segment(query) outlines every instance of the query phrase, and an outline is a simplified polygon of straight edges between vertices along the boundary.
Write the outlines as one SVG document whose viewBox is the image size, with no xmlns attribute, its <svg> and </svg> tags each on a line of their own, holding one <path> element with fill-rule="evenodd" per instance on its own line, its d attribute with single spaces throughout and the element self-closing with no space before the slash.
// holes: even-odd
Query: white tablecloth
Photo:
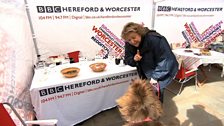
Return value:
<svg viewBox="0 0 224 126">
<path fill-rule="evenodd" d="M 223 77 L 224 73 L 224 54 L 219 52 L 213 51 L 209 51 L 211 52 L 211 56 L 200 55 L 202 56 L 195 55 L 195 53 L 200 53 L 200 50 L 198 49 L 174 49 L 173 51 L 177 58 L 177 59 L 182 58 L 184 65 L 185 63 L 186 68 L 191 69 L 192 69 L 196 68 L 202 64 L 222 64 L 223 68 L 223 70 L 221 74 L 221 77 Z M 192 50 L 192 52 L 186 52 L 183 50 Z"/>
<path fill-rule="evenodd" d="M 103 61 L 107 63 L 107 66 L 104 72 L 94 72 L 89 68 L 89 64 L 94 63 L 92 62 L 78 63 L 62 65 L 57 66 L 53 68 L 49 68 L 39 69 L 35 70 L 35 73 L 30 90 L 32 103 L 38 119 L 49 119 L 54 118 L 59 120 L 58 126 L 71 126 L 85 120 L 102 111 L 116 106 L 115 100 L 124 94 L 127 89 L 128 85 L 130 84 L 130 80 L 138 77 L 137 73 L 136 68 L 128 66 L 120 65 L 115 65 L 113 61 Z M 60 72 L 61 69 L 72 66 L 79 67 L 81 70 L 77 77 L 73 78 L 64 78 Z"/>
</svg>

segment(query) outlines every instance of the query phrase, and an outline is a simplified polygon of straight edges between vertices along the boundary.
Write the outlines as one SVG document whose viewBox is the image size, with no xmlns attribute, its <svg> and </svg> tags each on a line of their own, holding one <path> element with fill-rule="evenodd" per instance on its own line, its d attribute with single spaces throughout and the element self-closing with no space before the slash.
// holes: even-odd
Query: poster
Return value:
<svg viewBox="0 0 224 126">
<path fill-rule="evenodd" d="M 222 15 L 224 14 L 224 3 L 222 2 L 190 2 L 186 1 L 182 2 L 172 2 L 169 1 L 165 2 L 161 2 L 156 5 L 155 20 L 155 29 L 159 32 L 166 37 L 170 44 L 171 43 L 184 43 L 201 42 L 205 44 L 206 47 L 208 45 L 215 41 L 218 36 L 222 33 L 223 33 L 224 19 Z M 187 43 L 186 45 L 183 46 L 187 46 Z"/>
</svg>

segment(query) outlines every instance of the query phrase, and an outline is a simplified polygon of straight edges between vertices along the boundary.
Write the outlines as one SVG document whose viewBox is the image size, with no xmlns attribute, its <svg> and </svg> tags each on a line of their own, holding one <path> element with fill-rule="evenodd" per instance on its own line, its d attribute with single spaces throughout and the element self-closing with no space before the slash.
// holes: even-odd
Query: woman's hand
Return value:
<svg viewBox="0 0 224 126">
<path fill-rule="evenodd" d="M 151 84 L 158 83 L 156 79 L 155 81 L 152 77 L 150 80 L 150 82 Z"/>
<path fill-rule="evenodd" d="M 142 57 L 140 54 L 139 50 L 137 50 L 137 54 L 135 54 L 134 59 L 134 61 L 140 61 Z"/>
</svg>

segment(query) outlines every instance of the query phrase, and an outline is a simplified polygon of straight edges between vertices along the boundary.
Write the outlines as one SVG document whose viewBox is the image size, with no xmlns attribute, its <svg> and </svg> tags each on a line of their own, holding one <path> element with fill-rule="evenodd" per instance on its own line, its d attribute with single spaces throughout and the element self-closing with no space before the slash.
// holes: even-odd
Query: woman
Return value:
<svg viewBox="0 0 224 126">
<path fill-rule="evenodd" d="M 151 84 L 159 84 L 159 89 L 158 87 L 157 93 L 159 96 L 160 101 L 163 102 L 163 93 L 164 89 L 167 85 L 171 83 L 172 80 L 175 76 L 178 70 L 178 63 L 165 37 L 154 31 L 144 27 L 141 25 L 136 23 L 130 22 L 125 25 L 122 31 L 122 38 L 126 41 L 125 48 L 125 63 L 129 65 L 134 67 L 135 66 L 137 67 L 138 73 L 141 79 L 145 79 L 149 80 Z"/>
</svg>

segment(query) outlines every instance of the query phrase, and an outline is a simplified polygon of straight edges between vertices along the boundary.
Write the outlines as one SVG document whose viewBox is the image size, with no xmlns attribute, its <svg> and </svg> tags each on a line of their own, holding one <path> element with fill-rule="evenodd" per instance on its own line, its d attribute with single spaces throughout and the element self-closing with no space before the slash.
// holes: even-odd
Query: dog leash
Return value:
<svg viewBox="0 0 224 126">
<path fill-rule="evenodd" d="M 153 88 L 157 96 L 160 97 L 160 87 L 159 83 L 150 83 L 150 81 L 149 80 L 145 81 L 150 84 Z"/>
<path fill-rule="evenodd" d="M 160 97 L 160 87 L 159 83 L 150 83 L 156 92 L 158 97 Z"/>
</svg>

